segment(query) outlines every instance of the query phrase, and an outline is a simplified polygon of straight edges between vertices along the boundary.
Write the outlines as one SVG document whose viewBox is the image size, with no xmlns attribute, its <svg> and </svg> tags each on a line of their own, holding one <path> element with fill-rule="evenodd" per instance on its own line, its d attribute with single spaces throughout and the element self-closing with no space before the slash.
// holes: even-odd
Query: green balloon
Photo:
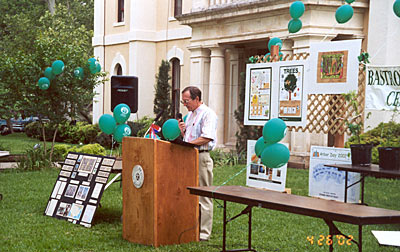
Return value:
<svg viewBox="0 0 400 252">
<path fill-rule="evenodd" d="M 287 129 L 286 127 L 286 123 L 281 119 L 277 118 L 272 118 L 274 119 L 271 119 L 264 125 L 262 134 L 263 134 L 264 141 L 268 144 L 276 143 L 283 139 L 285 137 Z"/>
<path fill-rule="evenodd" d="M 56 75 L 61 74 L 64 70 L 64 65 L 63 61 L 59 60 L 57 60 L 53 62 L 52 67 L 52 71 L 54 75 Z"/>
<path fill-rule="evenodd" d="M 400 0 L 396 0 L 393 5 L 393 10 L 396 16 L 399 17 L 400 17 Z"/>
<path fill-rule="evenodd" d="M 123 137 L 130 136 L 131 134 L 131 128 L 126 124 L 121 124 L 116 127 L 114 134 L 114 138 L 117 142 L 121 143 L 123 138 Z"/>
<path fill-rule="evenodd" d="M 187 114 L 183 117 L 183 120 L 185 123 L 188 115 Z"/>
<path fill-rule="evenodd" d="M 176 139 L 181 133 L 179 126 L 179 122 L 175 119 L 169 119 L 163 124 L 162 129 L 162 133 L 165 139 L 172 141 Z"/>
<path fill-rule="evenodd" d="M 290 14 L 293 19 L 297 19 L 301 17 L 304 13 L 305 9 L 304 3 L 300 1 L 296 1 L 292 3 L 289 10 Z"/>
<path fill-rule="evenodd" d="M 280 38 L 276 37 L 272 38 L 271 38 L 268 43 L 268 48 L 270 52 L 271 50 L 271 46 L 276 45 L 280 46 L 279 47 L 279 50 L 281 50 L 282 46 L 282 40 Z"/>
<path fill-rule="evenodd" d="M 88 61 L 90 71 L 91 69 L 95 69 L 96 67 L 95 63 L 98 61 L 94 58 L 90 58 Z"/>
<path fill-rule="evenodd" d="M 255 154 L 259 157 L 261 157 L 261 155 L 263 151 L 267 145 L 265 142 L 263 137 L 260 137 L 257 141 L 255 145 Z"/>
<path fill-rule="evenodd" d="M 47 90 L 50 86 L 50 80 L 46 77 L 41 77 L 38 81 L 38 85 L 41 90 Z"/>
<path fill-rule="evenodd" d="M 356 0 L 345 0 L 346 3 L 350 4 L 354 2 Z"/>
<path fill-rule="evenodd" d="M 116 125 L 116 121 L 113 116 L 112 116 L 108 114 L 104 114 L 100 117 L 99 122 L 99 126 L 101 131 L 107 134 L 111 134 L 114 132 Z"/>
<path fill-rule="evenodd" d="M 52 80 L 56 77 L 55 76 L 52 71 L 52 67 L 47 67 L 44 72 L 44 76 L 50 80 Z"/>
<path fill-rule="evenodd" d="M 289 33 L 295 33 L 299 31 L 302 27 L 302 23 L 301 20 L 297 19 L 293 19 L 289 21 L 288 26 Z"/>
<path fill-rule="evenodd" d="M 127 104 L 121 103 L 115 107 L 113 111 L 113 115 L 117 123 L 122 124 L 126 122 L 130 116 L 131 112 L 130 108 Z"/>
<path fill-rule="evenodd" d="M 89 68 L 91 73 L 94 74 L 95 74 L 101 71 L 101 67 L 100 63 L 96 61 L 94 64 L 94 66 L 91 65 Z"/>
<path fill-rule="evenodd" d="M 82 80 L 84 77 L 84 69 L 81 67 L 77 67 L 76 69 L 75 67 L 74 74 L 74 75 L 77 79 Z"/>
<path fill-rule="evenodd" d="M 269 62 L 270 60 L 271 62 L 271 55 L 272 54 L 269 53 L 265 54 L 264 58 Z"/>
<path fill-rule="evenodd" d="M 354 11 L 352 7 L 350 5 L 346 4 L 341 6 L 336 10 L 335 17 L 338 23 L 342 24 L 345 23 L 351 19 L 354 13 Z"/>
<path fill-rule="evenodd" d="M 266 167 L 273 168 L 279 168 L 283 166 L 289 161 L 290 155 L 289 149 L 284 145 L 280 143 L 273 143 L 275 144 L 268 145 L 264 150 L 261 155 L 261 161 Z"/>
</svg>

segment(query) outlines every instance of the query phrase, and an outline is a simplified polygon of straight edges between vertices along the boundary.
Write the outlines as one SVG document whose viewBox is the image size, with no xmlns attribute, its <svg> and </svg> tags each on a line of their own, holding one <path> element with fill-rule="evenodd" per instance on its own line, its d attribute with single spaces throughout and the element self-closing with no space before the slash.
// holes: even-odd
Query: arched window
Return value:
<svg viewBox="0 0 400 252">
<path fill-rule="evenodd" d="M 176 58 L 174 58 L 171 60 L 172 70 L 172 110 L 175 116 L 179 111 L 180 107 L 180 70 L 181 72 L 180 65 L 180 60 Z"/>
<path fill-rule="evenodd" d="M 123 75 L 122 70 L 122 68 L 120 64 L 118 64 L 115 66 L 114 75 Z"/>
<path fill-rule="evenodd" d="M 182 14 L 182 0 L 174 0 L 174 17 Z"/>
</svg>

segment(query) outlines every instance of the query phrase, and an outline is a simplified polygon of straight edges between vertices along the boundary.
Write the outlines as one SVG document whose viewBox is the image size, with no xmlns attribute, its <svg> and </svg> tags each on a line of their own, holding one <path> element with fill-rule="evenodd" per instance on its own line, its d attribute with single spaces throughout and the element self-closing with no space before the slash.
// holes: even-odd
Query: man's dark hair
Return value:
<svg viewBox="0 0 400 252">
<path fill-rule="evenodd" d="M 195 97 L 199 97 L 199 101 L 201 101 L 201 90 L 198 88 L 194 86 L 189 86 L 185 88 L 184 88 L 182 92 L 182 94 L 186 92 L 187 91 L 189 91 L 191 99 L 193 100 L 197 98 Z"/>
</svg>

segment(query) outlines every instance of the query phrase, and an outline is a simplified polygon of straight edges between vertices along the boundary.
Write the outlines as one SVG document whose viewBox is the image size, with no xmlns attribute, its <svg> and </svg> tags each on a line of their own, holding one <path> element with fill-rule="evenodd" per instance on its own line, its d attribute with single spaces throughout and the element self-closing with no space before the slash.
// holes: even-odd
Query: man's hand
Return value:
<svg viewBox="0 0 400 252">
<path fill-rule="evenodd" d="M 181 131 L 181 135 L 184 136 L 186 131 L 186 128 L 185 123 L 181 118 L 179 121 L 179 127 Z"/>
</svg>

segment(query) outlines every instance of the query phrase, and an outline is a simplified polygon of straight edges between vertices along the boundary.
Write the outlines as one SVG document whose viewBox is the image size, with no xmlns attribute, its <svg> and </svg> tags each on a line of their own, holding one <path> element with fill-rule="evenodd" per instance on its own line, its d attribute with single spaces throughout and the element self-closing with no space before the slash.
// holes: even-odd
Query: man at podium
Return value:
<svg viewBox="0 0 400 252">
<path fill-rule="evenodd" d="M 182 92 L 182 99 L 181 103 L 187 108 L 189 112 L 187 116 L 186 122 L 180 121 L 179 125 L 184 141 L 197 145 L 199 150 L 199 186 L 211 186 L 213 179 L 213 161 L 211 158 L 209 152 L 216 146 L 217 118 L 216 113 L 202 102 L 201 97 L 201 90 L 193 86 L 187 86 Z M 200 209 L 200 240 L 208 240 L 210 237 L 212 229 L 213 213 L 213 202 L 211 198 L 203 197 L 199 197 Z"/>
</svg>

